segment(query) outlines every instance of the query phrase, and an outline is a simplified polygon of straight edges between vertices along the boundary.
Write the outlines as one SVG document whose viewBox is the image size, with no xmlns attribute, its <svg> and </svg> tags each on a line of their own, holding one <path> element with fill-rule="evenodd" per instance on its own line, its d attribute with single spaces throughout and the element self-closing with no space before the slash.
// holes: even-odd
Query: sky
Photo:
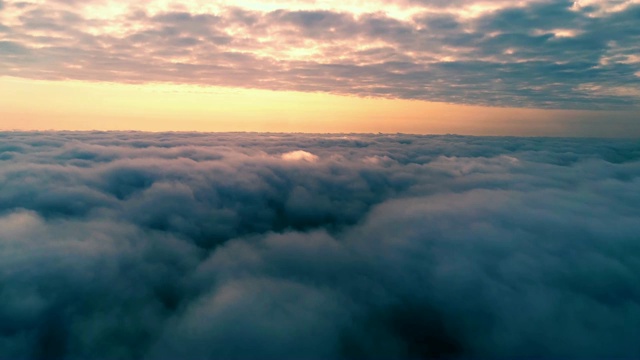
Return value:
<svg viewBox="0 0 640 360">
<path fill-rule="evenodd" d="M 35 0 L 29 1 L 0 0 L 0 130 L 81 130 L 355 132 L 452 133 L 482 135 L 528 135 L 640 137 L 640 0 L 543 0 L 499 1 L 473 0 L 406 0 L 206 1 L 202 0 L 182 1 Z"/>
</svg>

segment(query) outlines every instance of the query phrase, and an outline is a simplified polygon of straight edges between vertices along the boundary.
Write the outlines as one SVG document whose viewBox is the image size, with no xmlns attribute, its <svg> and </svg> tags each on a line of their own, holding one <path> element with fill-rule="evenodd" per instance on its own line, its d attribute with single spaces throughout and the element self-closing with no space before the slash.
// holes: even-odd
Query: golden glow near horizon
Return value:
<svg viewBox="0 0 640 360">
<path fill-rule="evenodd" d="M 589 112 L 552 110 L 497 108 L 405 100 L 340 96 L 323 93 L 311 93 L 167 84 L 148 84 L 144 85 L 71 81 L 48 81 L 1 77 L 0 85 L 0 130 L 131 130 L 154 131 L 248 131 L 281 132 L 346 132 L 369 133 L 373 132 L 438 134 L 509 135 L 541 136 L 559 134 L 570 135 L 615 136 L 615 124 L 610 133 L 583 128 L 582 133 L 574 128 L 576 118 L 584 117 Z"/>
</svg>

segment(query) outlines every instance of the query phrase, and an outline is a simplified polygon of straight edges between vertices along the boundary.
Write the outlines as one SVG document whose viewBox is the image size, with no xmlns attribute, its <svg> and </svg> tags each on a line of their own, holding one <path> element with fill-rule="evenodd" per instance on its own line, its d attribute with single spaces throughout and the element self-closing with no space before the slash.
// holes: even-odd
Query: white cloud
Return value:
<svg viewBox="0 0 640 360">
<path fill-rule="evenodd" d="M 281 155 L 281 158 L 286 161 L 299 161 L 314 162 L 318 161 L 319 157 L 313 154 L 306 151 L 300 150 L 295 150 L 297 151 L 293 151 L 285 153 Z"/>
</svg>

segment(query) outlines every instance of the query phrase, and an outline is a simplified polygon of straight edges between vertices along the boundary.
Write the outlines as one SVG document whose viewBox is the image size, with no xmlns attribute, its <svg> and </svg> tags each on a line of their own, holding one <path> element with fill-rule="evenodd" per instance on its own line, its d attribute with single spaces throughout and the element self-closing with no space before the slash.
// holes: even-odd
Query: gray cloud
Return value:
<svg viewBox="0 0 640 360">
<path fill-rule="evenodd" d="M 640 320 L 640 287 L 637 283 L 640 186 L 640 148 L 636 141 L 550 138 L 490 138 L 453 136 L 250 134 L 58 132 L 26 133 L 12 132 L 0 136 L 0 358 L 273 358 L 582 357 L 638 357 Z"/>
<path fill-rule="evenodd" d="M 640 99 L 639 34 L 636 26 L 640 6 L 632 4 L 619 11 L 603 12 L 597 7 L 575 7 L 573 1 L 534 1 L 518 7 L 501 2 L 506 7 L 471 18 L 462 18 L 459 12 L 466 9 L 463 3 L 423 2 L 424 10 L 410 19 L 395 18 L 383 13 L 355 14 L 330 10 L 291 11 L 284 9 L 267 12 L 228 7 L 216 15 L 169 11 L 151 15 L 141 8 L 131 7 L 128 14 L 115 21 L 87 19 L 69 7 L 51 3 L 27 7 L 11 20 L 10 32 L 1 39 L 8 49 L 0 57 L 5 66 L 2 74 L 33 78 L 133 82 L 161 81 L 283 90 L 311 91 L 499 106 L 555 108 L 634 108 Z M 109 26 L 119 26 L 119 33 L 109 32 Z M 10 7 L 17 9 L 17 4 L 9 3 Z"/>
</svg>

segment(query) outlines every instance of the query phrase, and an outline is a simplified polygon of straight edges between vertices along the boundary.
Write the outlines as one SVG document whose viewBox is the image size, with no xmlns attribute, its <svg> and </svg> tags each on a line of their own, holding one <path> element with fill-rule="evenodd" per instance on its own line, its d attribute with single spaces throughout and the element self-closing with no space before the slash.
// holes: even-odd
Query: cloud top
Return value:
<svg viewBox="0 0 640 360">
<path fill-rule="evenodd" d="M 300 150 L 296 150 L 298 151 L 294 151 L 288 152 L 282 155 L 282 159 L 286 161 L 301 161 L 314 162 L 318 161 L 319 157 L 315 155 L 306 151 Z"/>
</svg>

